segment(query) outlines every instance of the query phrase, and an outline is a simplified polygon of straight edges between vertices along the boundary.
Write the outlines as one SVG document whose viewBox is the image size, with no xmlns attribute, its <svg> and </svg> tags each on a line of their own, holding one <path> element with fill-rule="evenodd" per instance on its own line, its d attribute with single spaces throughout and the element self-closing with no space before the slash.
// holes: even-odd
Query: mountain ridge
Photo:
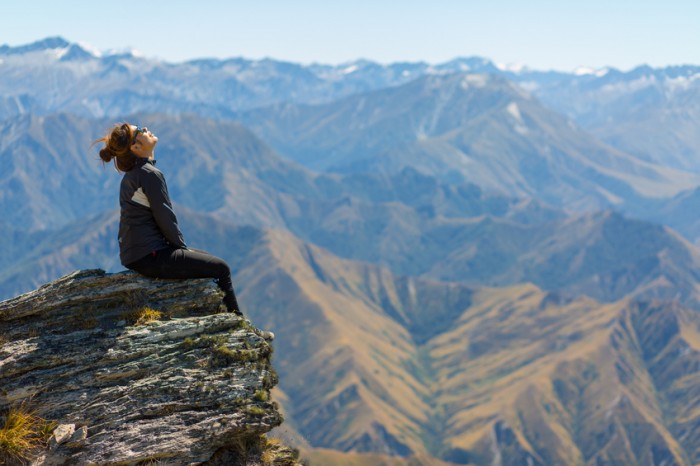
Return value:
<svg viewBox="0 0 700 466">
<path fill-rule="evenodd" d="M 482 188 L 520 197 L 533 197 L 545 203 L 582 210 L 613 206 L 633 208 L 646 202 L 644 198 L 669 197 L 684 187 L 696 186 L 698 180 L 694 175 L 641 161 L 598 141 L 556 113 L 540 105 L 534 97 L 509 81 L 496 76 L 464 74 L 423 77 L 403 85 L 346 98 L 332 103 L 316 106 L 287 104 L 240 113 L 240 120 L 279 152 L 314 170 L 345 173 L 374 171 L 394 173 L 405 165 L 438 176 L 444 181 L 459 181 L 479 184 Z"/>
<path fill-rule="evenodd" d="M 604 73 L 585 74 L 554 71 L 534 71 L 524 68 L 516 72 L 480 57 L 456 58 L 442 64 L 431 65 L 423 62 L 383 64 L 362 60 L 336 65 L 313 64 L 305 66 L 294 63 L 269 59 L 253 60 L 243 58 L 209 59 L 195 59 L 180 63 L 170 63 L 144 58 L 141 54 L 110 52 L 96 55 L 89 46 L 82 47 L 58 36 L 22 46 L 0 46 L 0 55 L 10 57 L 34 50 L 55 53 L 46 55 L 49 59 L 62 60 L 69 47 L 80 57 L 89 61 L 104 61 L 105 69 L 96 71 L 102 79 L 107 77 L 105 71 L 111 69 L 126 80 L 116 80 L 113 86 L 121 96 L 125 96 L 128 81 L 142 81 L 143 77 L 138 74 L 134 75 L 130 61 L 141 64 L 155 88 L 168 88 L 170 96 L 182 105 L 196 101 L 208 104 L 201 107 L 202 115 L 214 111 L 222 115 L 226 114 L 225 106 L 240 110 L 290 100 L 284 96 L 294 95 L 292 101 L 300 103 L 318 103 L 327 102 L 353 94 L 399 85 L 427 74 L 462 72 L 497 74 L 519 83 L 529 90 L 540 89 L 537 97 L 553 94 L 565 88 L 588 84 L 591 80 L 634 79 L 640 74 L 657 73 L 672 79 L 700 71 L 698 66 L 670 66 L 657 70 L 643 65 L 626 72 L 607 67 Z M 85 102 L 74 100 L 65 107 L 50 106 L 42 109 L 42 113 L 69 110 L 83 115 L 100 116 L 112 116 L 150 110 L 148 106 L 140 106 L 138 99 L 128 100 L 129 106 L 110 111 L 96 95 L 83 92 L 96 86 L 85 85 L 74 88 Z M 217 70 L 221 73 L 210 76 L 208 80 L 209 90 L 183 76 Z M 30 95 L 42 86 L 24 87 L 26 91 L 18 92 L 0 78 L 0 89 L 7 95 Z M 168 80 L 190 88 L 190 94 L 168 86 Z M 66 71 L 83 80 L 82 71 L 71 69 L 69 60 L 62 62 L 68 67 Z M 258 82 L 252 70 L 256 68 L 263 72 L 262 82 Z M 15 73 L 5 78 L 18 79 L 15 83 L 29 79 Z M 142 100 L 149 94 L 136 92 Z M 53 103 L 55 96 L 41 99 Z M 217 105 L 222 99 L 228 103 L 223 107 Z M 270 93 L 271 83 L 279 92 Z M 182 76 L 178 77 L 177 70 L 183 70 Z M 151 107 L 154 102 L 145 100 Z M 217 92 L 217 97 L 209 91 Z M 46 88 L 56 89 L 55 85 Z"/>
</svg>

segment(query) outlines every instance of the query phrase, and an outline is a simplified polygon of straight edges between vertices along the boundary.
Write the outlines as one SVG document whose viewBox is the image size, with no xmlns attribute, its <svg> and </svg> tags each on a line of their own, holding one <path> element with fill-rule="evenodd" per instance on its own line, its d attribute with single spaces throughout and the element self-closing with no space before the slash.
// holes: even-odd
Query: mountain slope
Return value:
<svg viewBox="0 0 700 466">
<path fill-rule="evenodd" d="M 161 138 L 156 150 L 157 165 L 166 173 L 172 200 L 195 210 L 214 213 L 229 221 L 268 227 L 279 227 L 295 223 L 308 224 L 308 218 L 297 219 L 310 209 L 326 212 L 351 198 L 370 204 L 382 203 L 385 210 L 398 202 L 424 215 L 468 216 L 488 213 L 500 216 L 517 215 L 535 221 L 562 215 L 537 204 L 485 193 L 473 185 L 450 186 L 432 177 L 406 170 L 392 177 L 370 174 L 361 174 L 344 177 L 333 175 L 319 175 L 280 157 L 258 138 L 237 123 L 204 119 L 191 114 L 175 116 L 149 114 L 128 117 L 150 128 Z M 76 219 L 118 207 L 118 186 L 121 179 L 110 166 L 103 166 L 97 157 L 97 148 L 90 149 L 90 143 L 112 125 L 108 120 L 91 120 L 65 114 L 44 117 L 28 116 L 0 123 L 0 156 L 6 168 L 0 175 L 0 210 L 5 216 L 3 220 L 18 229 L 43 229 L 60 227 Z"/>
<path fill-rule="evenodd" d="M 668 197 L 699 182 L 696 176 L 639 160 L 602 143 L 576 127 L 560 115 L 547 109 L 516 85 L 495 76 L 464 74 L 425 76 L 402 86 L 377 91 L 318 106 L 284 105 L 242 113 L 240 119 L 280 152 L 315 170 L 346 172 L 378 172 L 395 173 L 406 165 L 449 181 L 468 181 L 489 190 L 496 190 L 516 197 L 533 197 L 548 204 L 579 209 L 623 204 L 638 205 L 645 198 Z"/>
<path fill-rule="evenodd" d="M 159 165 L 168 175 L 169 186 L 174 197 L 186 205 L 193 204 L 205 211 L 223 211 L 238 221 L 270 225 L 281 222 L 278 204 L 284 204 L 285 191 L 320 196 L 313 184 L 313 174 L 281 159 L 249 132 L 235 123 L 201 119 L 192 115 L 169 117 L 158 115 L 130 117 L 151 128 L 162 138 L 156 152 Z M 102 167 L 95 150 L 89 151 L 91 142 L 111 127 L 112 122 L 89 120 L 65 114 L 58 114 L 45 117 L 27 116 L 1 123 L 0 155 L 7 168 L 0 176 L 0 189 L 5 193 L 0 200 L 0 211 L 7 212 L 7 221 L 19 228 L 56 228 L 80 217 L 118 207 L 118 187 L 121 179 L 110 166 Z M 234 196 L 237 202 L 235 212 L 229 209 Z M 26 210 L 14 209 L 18 205 L 27 206 Z"/>
<path fill-rule="evenodd" d="M 700 113 L 700 67 L 687 65 L 655 69 L 648 66 L 640 66 L 628 72 L 608 70 L 576 76 L 572 75 L 561 75 L 549 82 L 531 82 L 533 91 L 544 103 L 576 120 L 580 125 L 605 142 L 638 158 L 665 166 L 697 173 L 700 169 L 700 134 L 698 124 Z"/>
<path fill-rule="evenodd" d="M 697 458 L 693 440 L 676 434 L 698 418 L 693 414 L 688 418 L 676 408 L 668 409 L 670 399 L 694 400 L 695 396 L 683 382 L 683 378 L 696 379 L 698 370 L 675 366 L 663 375 L 657 368 L 658 354 L 681 347 L 688 348 L 681 364 L 690 364 L 698 358 L 694 333 L 682 334 L 675 323 L 681 318 L 697 326 L 697 313 L 672 304 L 646 304 L 623 301 L 603 306 L 587 300 L 562 302 L 531 287 L 521 287 L 512 291 L 511 300 L 504 299 L 502 291 L 494 290 L 477 296 L 474 305 L 459 321 L 453 330 L 432 340 L 430 353 L 436 362 L 441 398 L 446 403 L 448 448 L 444 457 L 462 464 L 487 464 L 499 457 L 513 464 L 692 464 Z"/>
<path fill-rule="evenodd" d="M 470 227 L 446 229 L 441 235 L 435 234 L 430 235 L 445 251 L 444 255 L 432 255 L 434 262 L 422 273 L 439 279 L 466 280 L 493 285 L 512 284 L 530 281 L 546 289 L 566 291 L 575 295 L 583 294 L 607 301 L 619 299 L 630 294 L 698 301 L 694 285 L 700 277 L 697 273 L 698 250 L 671 230 L 655 224 L 626 218 L 612 211 L 576 216 L 542 225 L 524 226 L 497 219 L 486 218 L 472 221 Z"/>
<path fill-rule="evenodd" d="M 108 271 L 118 271 L 123 269 L 119 263 L 117 236 L 119 215 L 118 211 L 107 211 L 68 225 L 60 230 L 38 231 L 29 234 L 22 231 L 17 234 L 26 240 L 31 239 L 31 243 L 24 246 L 0 271 L 0 301 L 29 291 L 75 270 L 101 268 Z"/>
<path fill-rule="evenodd" d="M 696 245 L 700 244 L 700 220 L 696 214 L 700 199 L 700 188 L 696 188 L 681 193 L 671 199 L 653 204 L 646 215 L 652 220 L 670 226 Z"/>
<path fill-rule="evenodd" d="M 290 415 L 303 419 L 302 430 L 312 440 L 315 432 L 343 425 L 341 432 L 328 434 L 341 449 L 387 451 L 401 454 L 423 451 L 455 463 L 491 464 L 495 454 L 516 464 L 529 458 L 536 464 L 564 464 L 576 459 L 618 461 L 628 464 L 643 464 L 652 459 L 686 465 L 692 443 L 676 435 L 692 421 L 675 411 L 665 411 L 668 400 L 695 399 L 683 381 L 698 375 L 686 365 L 699 356 L 692 345 L 686 360 L 664 374 L 657 356 L 695 342 L 694 332 L 681 333 L 679 320 L 693 328 L 699 324 L 695 311 L 664 302 L 646 304 L 625 300 L 606 305 L 585 298 L 567 300 L 529 285 L 500 289 L 475 289 L 409 279 L 406 283 L 369 266 L 338 261 L 322 251 L 280 241 L 281 269 L 299 288 L 292 303 L 305 294 L 324 310 L 337 309 L 351 319 L 325 314 L 315 316 L 315 325 L 299 316 L 281 316 L 273 309 L 271 327 L 281 329 L 280 320 L 291 324 L 295 335 L 307 330 L 302 344 L 326 341 L 334 350 L 331 358 L 303 358 L 304 365 L 321 363 L 325 383 L 347 350 L 355 355 L 354 365 L 343 366 L 360 376 L 334 387 L 335 398 L 313 393 L 311 404 L 295 403 Z M 428 415 L 398 429 L 379 414 L 375 414 L 370 435 L 362 434 L 362 442 L 345 443 L 347 431 L 359 436 L 357 422 L 367 418 L 354 411 L 352 424 L 345 424 L 343 413 L 324 408 L 324 401 L 353 410 L 361 405 L 389 411 L 391 419 L 402 419 L 392 397 L 406 389 L 413 405 Z M 319 371 L 296 368 L 305 382 L 298 391 L 286 389 L 286 393 L 307 397 Z M 259 285 L 245 291 L 246 299 L 282 290 L 261 279 Z M 417 425 L 423 430 L 420 444 L 410 434 Z M 359 298 L 364 305 L 351 308 L 348 296 Z M 352 338 L 334 338 L 334 326 Z M 379 393 L 382 404 L 377 406 L 371 395 Z M 332 424 L 323 421 L 325 413 L 335 420 Z M 581 394 L 576 387 L 585 386 L 591 391 Z M 397 339 L 392 327 L 404 329 Z M 380 330 L 382 345 L 372 336 Z M 668 380 L 671 372 L 679 383 Z M 412 398 L 421 394 L 423 403 Z"/>
<path fill-rule="evenodd" d="M 647 298 L 678 299 L 690 305 L 700 302 L 697 289 L 700 254 L 693 246 L 668 229 L 651 223 L 626 218 L 613 212 L 588 214 L 527 224 L 515 217 L 501 218 L 488 215 L 464 219 L 422 215 L 403 204 L 391 203 L 375 205 L 349 198 L 327 210 L 301 204 L 302 210 L 291 220 L 286 220 L 293 230 L 301 231 L 306 240 L 322 246 L 339 256 L 386 266 L 396 274 L 470 283 L 474 286 L 506 286 L 529 281 L 544 289 L 575 295 L 583 294 L 605 301 L 614 301 L 630 295 Z M 108 269 L 118 267 L 115 238 L 117 213 L 103 215 L 114 223 L 108 227 L 99 222 L 90 228 L 81 221 L 63 230 L 35 233 L 33 250 L 17 255 L 6 267 L 2 277 L 16 277 L 2 285 L 3 293 L 15 293 L 25 291 L 46 279 L 52 279 L 67 272 L 66 267 L 26 268 L 27 264 L 36 260 L 47 261 L 82 268 L 89 266 L 78 262 L 64 262 L 72 256 L 73 246 L 62 247 L 60 238 L 70 239 L 67 243 L 83 242 L 93 245 L 85 259 L 111 258 L 101 266 Z M 175 205 L 188 244 L 193 244 L 187 219 L 195 213 Z M 199 241 L 211 241 L 199 230 L 192 228 Z M 216 236 L 222 228 L 214 221 L 210 235 Z M 101 240 L 86 237 L 86 229 Z M 222 216 L 215 215 L 220 224 Z"/>
<path fill-rule="evenodd" d="M 97 124 L 69 115 L 62 114 L 45 118 L 25 116 L 0 123 L 0 158 L 5 168 L 0 174 L 0 210 L 4 216 L 4 220 L 17 228 L 38 229 L 63 225 L 84 215 L 97 213 L 107 207 L 114 207 L 117 199 L 110 199 L 105 193 L 118 191 L 119 181 L 118 177 L 106 177 L 96 158 L 86 153 L 92 138 L 101 132 Z"/>
<path fill-rule="evenodd" d="M 576 215 L 563 219 L 525 223 L 516 218 L 502 218 L 486 215 L 469 218 L 421 217 L 406 209 L 395 209 L 393 213 L 364 207 L 354 200 L 331 214 L 307 238 L 343 257 L 366 261 L 386 266 L 397 274 L 453 281 L 464 281 L 474 285 L 503 286 L 531 282 L 544 289 L 557 290 L 574 295 L 584 294 L 605 301 L 614 301 L 628 295 L 682 300 L 687 303 L 700 302 L 696 287 L 700 277 L 697 271 L 700 259 L 697 249 L 673 231 L 659 225 L 626 217 L 611 211 Z"/>
</svg>

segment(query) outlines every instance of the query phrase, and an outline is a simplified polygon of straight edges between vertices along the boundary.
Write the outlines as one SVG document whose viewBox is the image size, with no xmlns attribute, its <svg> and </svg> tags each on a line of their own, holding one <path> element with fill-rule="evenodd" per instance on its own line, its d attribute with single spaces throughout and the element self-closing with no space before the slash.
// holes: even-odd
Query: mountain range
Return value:
<svg viewBox="0 0 700 466">
<path fill-rule="evenodd" d="M 232 112 L 279 103 L 312 104 L 328 103 L 348 96 L 405 84 L 422 76 L 461 73 L 497 75 L 516 83 L 550 107 L 566 115 L 610 145 L 648 161 L 697 172 L 697 127 L 700 92 L 700 67 L 688 65 L 657 69 L 641 66 L 626 72 L 614 69 L 576 70 L 572 73 L 535 71 L 525 68 L 514 70 L 499 66 L 481 57 L 458 58 L 442 64 L 432 65 L 421 62 L 384 65 L 364 60 L 334 66 L 317 64 L 307 66 L 267 59 L 258 61 L 236 58 L 223 60 L 203 59 L 174 64 L 146 58 L 135 52 L 98 53 L 59 37 L 53 37 L 20 47 L 0 46 L 0 119 L 25 113 L 44 114 L 59 111 L 94 117 L 126 115 L 140 112 L 165 111 L 171 113 L 194 112 L 207 117 L 232 118 Z"/>
<path fill-rule="evenodd" d="M 515 284 L 527 279 L 546 287 L 554 280 L 559 288 L 583 280 L 595 280 L 584 293 L 602 299 L 618 299 L 614 268 L 636 270 L 638 261 L 647 263 L 641 270 L 655 278 L 669 253 L 685 264 L 683 274 L 693 274 L 693 257 L 682 240 L 654 226 L 625 219 L 616 213 L 571 215 L 535 202 L 488 193 L 471 184 L 453 185 L 408 168 L 393 175 L 353 174 L 316 174 L 276 155 L 273 151 L 249 131 L 234 122 L 201 119 L 192 115 L 168 116 L 153 114 L 138 117 L 159 130 L 158 164 L 168 175 L 168 184 L 174 201 L 186 208 L 210 213 L 226 222 L 268 228 L 283 228 L 344 258 L 374 262 L 403 275 L 424 275 L 445 280 L 458 280 L 488 285 Z M 90 140 L 81 135 L 84 127 L 97 131 L 100 123 L 69 115 L 55 115 L 48 117 L 24 117 L 5 128 L 8 165 L 13 168 L 0 181 L 9 195 L 0 206 L 6 213 L 5 224 L 15 229 L 16 251 L 28 244 L 18 230 L 34 231 L 41 237 L 41 229 L 56 231 L 82 219 L 118 208 L 116 196 L 119 177 L 112 169 L 79 149 L 81 136 L 86 149 Z M 60 135 L 64 141 L 74 141 L 60 152 L 48 144 L 53 135 Z M 600 237 L 620 243 L 610 248 L 600 250 L 597 242 Z M 628 293 L 641 284 L 641 275 L 623 290 Z M 11 207 L 22 201 L 31 208 L 19 211 Z M 661 255 L 659 245 L 669 251 Z M 26 257 L 14 253 L 18 261 Z M 106 268 L 118 265 L 111 261 Z"/>
<path fill-rule="evenodd" d="M 468 74 L 423 77 L 404 85 L 348 98 L 321 106 L 296 106 L 289 104 L 256 110 L 243 114 L 239 119 L 280 152 L 314 170 L 336 172 L 376 172 L 393 174 L 408 166 L 426 173 L 436 174 L 446 181 L 477 183 L 485 189 L 520 197 L 532 197 L 552 205 L 580 210 L 625 204 L 632 208 L 649 198 L 668 197 L 697 184 L 697 176 L 644 161 L 599 142 L 558 114 L 544 107 L 516 85 L 499 77 Z"/>
<path fill-rule="evenodd" d="M 549 107 L 565 115 L 609 145 L 647 161 L 678 169 L 698 172 L 698 113 L 700 106 L 700 66 L 686 65 L 656 69 L 643 65 L 627 72 L 609 68 L 596 70 L 578 69 L 570 73 L 502 67 L 482 57 L 458 58 L 435 66 L 422 62 L 384 65 L 365 60 L 335 65 L 312 64 L 307 66 L 268 59 L 255 61 L 242 58 L 194 60 L 182 63 L 170 63 L 149 59 L 134 51 L 95 53 L 92 48 L 69 42 L 59 36 L 18 47 L 0 46 L 0 119 L 25 113 L 46 114 L 58 111 L 93 117 L 118 116 L 154 111 L 171 113 L 194 112 L 206 117 L 235 118 L 236 111 L 282 103 L 307 104 L 329 103 L 349 96 L 406 84 L 422 76 L 464 73 L 500 76 L 519 85 Z"/>
<path fill-rule="evenodd" d="M 160 136 L 156 154 L 188 245 L 218 254 L 230 263 L 243 311 L 258 325 L 276 332 L 274 364 L 281 376 L 277 398 L 287 419 L 280 434 L 293 438 L 313 464 L 379 465 L 532 464 L 696 464 L 700 459 L 696 385 L 699 352 L 700 224 L 693 214 L 700 184 L 697 141 L 698 67 L 640 68 L 627 72 L 610 69 L 567 73 L 504 69 L 483 58 L 462 58 L 440 65 L 409 63 L 385 65 L 362 61 L 335 66 L 235 59 L 164 63 L 133 52 L 98 53 L 58 37 L 23 46 L 0 46 L 0 235 L 0 300 L 21 293 L 78 268 L 120 269 L 116 242 L 119 174 L 100 162 L 91 143 L 118 121 L 136 122 Z"/>
</svg>

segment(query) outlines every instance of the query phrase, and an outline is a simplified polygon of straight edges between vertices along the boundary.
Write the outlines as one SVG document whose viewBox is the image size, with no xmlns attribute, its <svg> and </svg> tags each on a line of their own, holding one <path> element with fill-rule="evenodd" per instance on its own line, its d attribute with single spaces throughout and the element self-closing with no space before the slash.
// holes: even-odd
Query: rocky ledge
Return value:
<svg viewBox="0 0 700 466">
<path fill-rule="evenodd" d="M 27 462 L 39 465 L 125 465 L 148 464 L 176 465 L 297 464 L 291 451 L 268 441 L 263 435 L 283 421 L 275 403 L 269 400 L 269 391 L 278 381 L 270 362 L 272 348 L 268 336 L 237 315 L 222 312 L 221 293 L 211 280 L 153 280 L 128 272 L 108 274 L 101 270 L 86 270 L 70 274 L 22 296 L 0 302 L 0 430 L 14 408 L 30 409 L 35 417 L 51 423 L 42 447 L 27 453 Z M 3 461 L 14 462 L 6 453 Z"/>
</svg>

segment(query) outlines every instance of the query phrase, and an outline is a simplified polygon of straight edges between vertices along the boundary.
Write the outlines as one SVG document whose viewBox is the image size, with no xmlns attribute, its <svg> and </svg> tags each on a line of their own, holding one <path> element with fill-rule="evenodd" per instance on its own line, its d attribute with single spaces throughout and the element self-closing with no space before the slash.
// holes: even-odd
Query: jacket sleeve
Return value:
<svg viewBox="0 0 700 466">
<path fill-rule="evenodd" d="M 186 249 L 186 245 L 182 234 L 177 223 L 177 219 L 172 207 L 165 180 L 162 174 L 157 172 L 149 172 L 143 179 L 142 184 L 144 192 L 148 198 L 153 215 L 157 224 L 163 235 L 170 245 L 176 248 Z"/>
</svg>

